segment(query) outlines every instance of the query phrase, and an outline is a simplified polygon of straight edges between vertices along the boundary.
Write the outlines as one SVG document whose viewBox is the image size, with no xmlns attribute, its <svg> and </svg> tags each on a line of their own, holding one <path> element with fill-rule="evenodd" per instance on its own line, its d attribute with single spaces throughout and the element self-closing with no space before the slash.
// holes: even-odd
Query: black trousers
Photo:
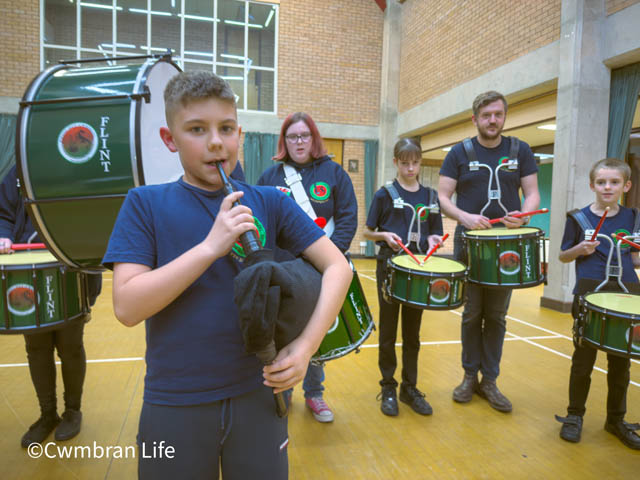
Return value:
<svg viewBox="0 0 640 480">
<path fill-rule="evenodd" d="M 391 249 L 382 249 L 377 259 L 376 276 L 380 311 L 379 324 L 379 367 L 382 377 L 379 385 L 397 387 L 398 384 L 394 377 L 397 361 L 395 348 L 400 308 L 402 312 L 402 385 L 417 386 L 417 363 L 420 346 L 419 334 L 423 310 L 396 303 L 389 303 L 383 298 L 382 289 L 382 284 L 387 275 L 387 260 L 391 255 Z"/>
<path fill-rule="evenodd" d="M 54 353 L 55 348 L 61 361 L 61 367 L 64 386 L 64 401 L 66 409 L 80 410 L 82 392 L 86 370 L 86 356 L 83 341 L 84 319 L 79 319 L 60 329 L 46 332 L 29 334 L 24 336 L 31 378 L 35 388 L 41 411 L 43 415 L 54 415 L 57 409 L 56 394 L 56 373 Z"/>
</svg>

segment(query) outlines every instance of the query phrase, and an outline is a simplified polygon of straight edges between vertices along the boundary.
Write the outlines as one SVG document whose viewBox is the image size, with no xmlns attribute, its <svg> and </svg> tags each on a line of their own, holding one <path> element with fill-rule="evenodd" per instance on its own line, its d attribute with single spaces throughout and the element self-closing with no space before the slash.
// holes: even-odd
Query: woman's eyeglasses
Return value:
<svg viewBox="0 0 640 480">
<path fill-rule="evenodd" d="M 309 142 L 312 136 L 310 132 L 304 132 L 306 133 L 298 134 L 289 134 L 285 136 L 285 137 L 287 141 L 288 142 L 292 144 L 298 143 L 298 140 L 300 140 L 304 143 L 305 143 Z"/>
</svg>

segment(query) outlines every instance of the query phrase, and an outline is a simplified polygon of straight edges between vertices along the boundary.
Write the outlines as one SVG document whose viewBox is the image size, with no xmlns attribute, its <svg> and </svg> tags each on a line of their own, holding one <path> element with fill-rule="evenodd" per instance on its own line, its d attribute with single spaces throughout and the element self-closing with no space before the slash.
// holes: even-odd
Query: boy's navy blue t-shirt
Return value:
<svg viewBox="0 0 640 480">
<path fill-rule="evenodd" d="M 420 185 L 418 191 L 412 192 L 405 190 L 396 179 L 392 183 L 405 203 L 412 205 L 413 209 L 406 207 L 401 210 L 394 208 L 390 194 L 384 187 L 378 190 L 374 195 L 368 214 L 366 224 L 372 231 L 386 231 L 395 233 L 401 237 L 403 244 L 409 246 L 408 233 L 414 211 L 416 213 L 412 231 L 417 232 L 420 223 L 420 248 L 425 254 L 428 250 L 428 235 L 443 235 L 442 219 L 440 213 L 432 213 L 427 211 L 419 221 L 417 211 L 421 206 L 428 206 L 430 197 L 429 192 L 431 188 Z M 381 241 L 376 243 L 382 247 L 387 246 L 386 242 Z M 437 202 L 437 193 L 435 197 Z"/>
<path fill-rule="evenodd" d="M 606 264 L 611 244 L 607 240 L 599 239 L 600 243 L 593 254 L 579 257 L 575 259 L 575 270 L 577 279 L 584 278 L 602 281 L 606 276 Z M 620 233 L 631 234 L 634 224 L 635 217 L 632 209 L 620 206 L 620 210 L 615 216 L 607 217 L 603 223 L 599 233 L 611 237 L 612 233 Z M 565 251 L 585 240 L 584 232 L 573 218 L 568 215 L 560 250 Z M 638 282 L 638 278 L 635 272 L 631 255 L 631 250 L 629 246 L 623 243 L 621 247 L 621 251 L 623 272 L 622 281 L 626 283 Z M 588 206 L 581 209 L 594 229 L 600 221 L 600 217 L 591 212 L 590 207 Z M 617 265 L 617 255 L 614 249 L 611 265 Z M 577 294 L 577 281 L 572 293 Z"/>
<path fill-rule="evenodd" d="M 469 166 L 469 161 L 462 143 L 457 143 L 447 154 L 440 170 L 441 175 L 457 180 L 456 189 L 456 206 L 467 213 L 479 214 L 487 202 L 490 174 L 487 168 L 481 167 L 476 171 L 470 171 Z M 501 191 L 501 202 L 509 212 L 520 210 L 521 204 L 519 191 L 521 184 L 521 178 L 536 173 L 538 169 L 532 151 L 527 143 L 520 141 L 518 153 L 518 170 L 512 171 L 502 168 L 497 172 Z M 497 184 L 495 169 L 500 162 L 509 158 L 511 140 L 503 136 L 500 145 L 494 148 L 488 148 L 481 145 L 475 137 L 471 139 L 479 163 L 488 165 L 494 171 L 491 188 L 496 190 Z M 483 215 L 491 219 L 504 216 L 504 212 L 496 200 L 492 200 Z"/>
<path fill-rule="evenodd" d="M 238 323 L 238 311 L 233 299 L 234 278 L 242 268 L 242 252 L 235 247 L 231 253 L 217 260 L 173 302 L 145 322 L 147 350 L 144 401 L 164 405 L 197 405 L 241 395 L 262 385 L 262 366 L 257 357 L 246 353 Z M 139 187 L 130 191 L 119 213 L 103 262 L 110 269 L 115 262 L 141 264 L 156 269 L 170 262 L 203 240 L 210 231 L 224 196 L 223 191 L 211 192 L 191 186 L 181 179 L 172 183 Z M 293 201 L 273 188 L 251 186 L 232 180 L 234 187 L 245 192 L 240 202 L 251 208 L 266 248 L 273 249 L 276 243 L 297 256 L 324 234 Z"/>
</svg>

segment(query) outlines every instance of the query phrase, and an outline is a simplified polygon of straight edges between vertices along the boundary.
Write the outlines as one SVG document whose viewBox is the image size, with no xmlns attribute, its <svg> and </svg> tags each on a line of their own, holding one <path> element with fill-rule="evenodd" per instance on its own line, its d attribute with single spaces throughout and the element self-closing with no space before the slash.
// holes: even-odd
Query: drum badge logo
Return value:
<svg viewBox="0 0 640 480">
<path fill-rule="evenodd" d="M 517 274 L 520 270 L 520 255 L 515 251 L 506 251 L 500 254 L 499 261 L 500 272 L 505 275 L 512 275 Z"/>
<path fill-rule="evenodd" d="M 415 205 L 415 209 L 417 214 L 419 214 L 420 221 L 425 221 L 427 218 L 429 214 L 429 209 L 423 204 L 420 203 Z"/>
<path fill-rule="evenodd" d="M 631 349 L 636 352 L 640 352 L 640 325 L 634 325 L 636 326 L 631 326 L 627 329 L 626 334 L 626 341 L 628 345 L 630 333 L 632 336 L 631 345 Z"/>
<path fill-rule="evenodd" d="M 254 216 L 255 232 L 258 237 L 258 241 L 260 246 L 264 247 L 266 238 L 264 226 L 262 224 L 259 219 Z M 242 262 L 246 256 L 245 252 L 240 240 L 237 240 L 233 247 L 231 252 L 234 257 Z"/>
<path fill-rule="evenodd" d="M 66 126 L 59 134 L 57 144 L 59 153 L 68 161 L 75 164 L 85 163 L 95 155 L 98 147 L 98 136 L 93 127 L 85 123 L 73 123 Z"/>
<path fill-rule="evenodd" d="M 315 200 L 319 202 L 325 202 L 329 197 L 331 192 L 331 188 L 327 183 L 323 182 L 317 182 L 312 184 L 309 189 L 311 197 Z"/>
<path fill-rule="evenodd" d="M 436 303 L 444 303 L 448 301 L 450 295 L 451 285 L 449 281 L 445 279 L 435 279 L 430 282 L 431 287 L 430 290 L 430 300 Z"/>
<path fill-rule="evenodd" d="M 35 311 L 35 293 L 33 287 L 27 284 L 16 284 L 10 287 L 7 292 L 7 304 L 9 311 L 15 315 L 21 316 L 25 316 L 29 315 Z"/>
<path fill-rule="evenodd" d="M 617 238 L 618 235 L 627 236 L 631 235 L 630 232 L 625 229 L 618 229 L 613 233 L 614 237 L 614 242 L 616 245 L 619 241 Z M 622 248 L 620 249 L 627 249 L 631 247 L 627 244 L 623 242 L 620 247 Z"/>
</svg>

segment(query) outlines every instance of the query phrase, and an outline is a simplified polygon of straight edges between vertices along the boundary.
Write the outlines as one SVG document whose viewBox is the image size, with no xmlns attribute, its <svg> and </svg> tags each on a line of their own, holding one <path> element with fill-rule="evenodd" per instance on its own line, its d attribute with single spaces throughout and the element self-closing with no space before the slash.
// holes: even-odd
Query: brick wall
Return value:
<svg viewBox="0 0 640 480">
<path fill-rule="evenodd" d="M 640 3 L 640 0 L 606 0 L 606 12 L 608 16 L 630 6 L 637 3 Z"/>
<path fill-rule="evenodd" d="M 382 47 L 383 13 L 373 0 L 281 0 L 280 7 L 278 76 L 278 115 L 283 117 L 292 112 L 301 110 L 310 113 L 316 122 L 327 122 L 366 125 L 377 125 L 379 120 L 379 105 Z"/>
<path fill-rule="evenodd" d="M 560 37 L 561 0 L 538 0 L 534 2 L 503 0 L 480 0 L 461 2 L 457 0 L 408 0 L 402 4 L 402 43 L 399 97 L 399 111 L 403 112 L 432 98 L 556 40 Z"/>
<path fill-rule="evenodd" d="M 39 72 L 39 0 L 23 0 L 19 1 L 7 0 L 0 0 L 0 95 L 4 96 L 21 98 L 29 83 Z"/>
</svg>

